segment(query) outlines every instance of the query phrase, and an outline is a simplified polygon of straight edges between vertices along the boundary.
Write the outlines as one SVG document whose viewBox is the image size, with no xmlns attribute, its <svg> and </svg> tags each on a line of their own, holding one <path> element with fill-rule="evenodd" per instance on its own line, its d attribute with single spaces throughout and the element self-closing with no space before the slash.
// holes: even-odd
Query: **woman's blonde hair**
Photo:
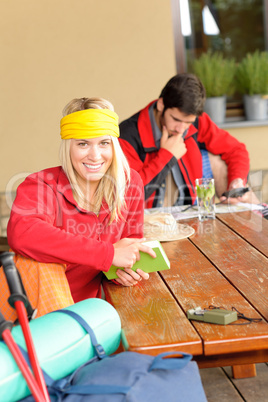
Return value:
<svg viewBox="0 0 268 402">
<path fill-rule="evenodd" d="M 95 194 L 93 212 L 98 213 L 104 198 L 108 206 L 111 214 L 110 223 L 114 220 L 118 220 L 122 215 L 121 211 L 125 204 L 125 194 L 130 178 L 130 169 L 126 158 L 119 144 L 118 138 L 111 136 L 113 148 L 113 160 L 108 170 L 100 181 Z M 66 140 L 62 140 L 60 148 L 60 160 L 63 168 L 70 182 L 74 197 L 80 207 L 89 210 L 93 210 L 89 206 L 85 192 L 79 185 L 76 172 L 72 164 L 70 153 L 71 138 Z M 72 113 L 86 109 L 108 109 L 114 112 L 114 107 L 109 101 L 102 98 L 94 97 L 96 98 L 86 98 L 74 99 L 67 104 L 63 110 L 63 116 Z"/>
</svg>

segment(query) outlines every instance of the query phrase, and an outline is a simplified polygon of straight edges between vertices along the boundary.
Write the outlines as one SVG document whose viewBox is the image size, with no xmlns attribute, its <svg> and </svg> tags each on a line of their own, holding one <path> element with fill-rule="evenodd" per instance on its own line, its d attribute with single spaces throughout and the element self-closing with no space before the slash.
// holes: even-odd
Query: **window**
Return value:
<svg viewBox="0 0 268 402">
<path fill-rule="evenodd" d="M 172 10 L 176 53 L 177 67 L 177 71 L 180 72 L 188 71 L 192 60 L 208 50 L 217 51 L 221 51 L 225 57 L 234 57 L 238 62 L 249 52 L 253 52 L 257 49 L 262 50 L 268 50 L 268 0 L 172 0 Z"/>
<path fill-rule="evenodd" d="M 176 57 L 177 73 L 191 71 L 191 62 L 205 52 L 209 50 L 222 52 L 225 57 L 234 58 L 238 63 L 248 52 L 254 52 L 257 48 L 261 51 L 268 50 L 268 0 L 171 0 Z M 244 116 L 242 96 L 236 93 L 227 99 L 227 116 Z"/>
</svg>

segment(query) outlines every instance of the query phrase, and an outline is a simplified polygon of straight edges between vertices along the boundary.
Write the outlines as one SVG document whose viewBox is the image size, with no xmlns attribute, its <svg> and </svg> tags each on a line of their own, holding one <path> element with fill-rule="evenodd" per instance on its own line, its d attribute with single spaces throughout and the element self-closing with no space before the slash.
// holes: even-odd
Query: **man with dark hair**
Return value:
<svg viewBox="0 0 268 402">
<path fill-rule="evenodd" d="M 203 177 L 214 177 L 215 181 L 216 193 L 220 197 L 225 190 L 245 186 L 249 170 L 249 156 L 245 146 L 228 133 L 217 126 L 203 110 L 205 99 L 205 90 L 199 79 L 193 74 L 183 73 L 171 78 L 161 92 L 159 99 L 152 102 L 140 111 L 120 124 L 120 143 L 131 167 L 139 172 L 144 183 L 146 204 L 147 208 L 163 206 L 194 204 L 196 198 L 195 179 Z M 248 193 L 234 201 L 252 202 Z"/>
</svg>

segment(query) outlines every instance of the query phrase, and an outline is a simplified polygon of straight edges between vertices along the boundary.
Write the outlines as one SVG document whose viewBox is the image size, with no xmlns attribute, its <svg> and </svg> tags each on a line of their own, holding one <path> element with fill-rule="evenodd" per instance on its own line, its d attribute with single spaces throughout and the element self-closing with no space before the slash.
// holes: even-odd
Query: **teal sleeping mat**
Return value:
<svg viewBox="0 0 268 402">
<path fill-rule="evenodd" d="M 90 338 L 88 334 L 77 321 L 68 315 L 57 312 L 53 312 L 31 321 L 30 328 L 39 362 L 42 368 L 55 380 L 59 379 L 70 374 L 76 369 L 95 355 L 94 351 Z M 87 299 L 66 308 L 80 315 L 90 326 L 93 330 L 99 343 L 101 344 L 108 355 L 114 353 L 117 349 L 119 345 L 121 336 L 121 324 L 119 316 L 115 309 L 107 302 L 101 299 Z M 10 402 L 17 401 L 29 395 L 30 392 L 26 383 L 8 348 L 2 340 L 0 343 L 0 402 Z M 16 343 L 26 350 L 23 334 L 20 325 L 12 328 L 12 335 Z"/>
</svg>

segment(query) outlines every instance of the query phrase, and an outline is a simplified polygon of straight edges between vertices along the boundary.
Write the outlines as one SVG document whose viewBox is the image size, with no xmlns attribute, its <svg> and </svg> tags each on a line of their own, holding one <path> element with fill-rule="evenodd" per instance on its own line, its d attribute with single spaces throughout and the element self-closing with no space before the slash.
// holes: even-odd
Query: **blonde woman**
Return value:
<svg viewBox="0 0 268 402">
<path fill-rule="evenodd" d="M 14 202 L 8 227 L 8 242 L 14 252 L 42 263 L 58 263 L 66 265 L 66 275 L 74 302 L 93 297 L 100 297 L 101 289 L 102 271 L 108 271 L 112 264 L 119 267 L 123 266 L 125 270 L 117 270 L 119 284 L 131 286 L 143 279 L 148 279 L 149 275 L 140 270 L 135 273 L 131 268 L 139 258 L 139 250 L 156 257 L 154 251 L 143 244 L 143 210 L 144 200 L 143 185 L 138 173 L 130 169 L 118 141 L 119 133 L 118 118 L 110 102 L 101 98 L 82 98 L 73 100 L 65 106 L 61 123 L 61 135 L 62 141 L 60 151 L 61 166 L 47 169 L 30 175 L 18 188 L 16 198 Z"/>
</svg>

